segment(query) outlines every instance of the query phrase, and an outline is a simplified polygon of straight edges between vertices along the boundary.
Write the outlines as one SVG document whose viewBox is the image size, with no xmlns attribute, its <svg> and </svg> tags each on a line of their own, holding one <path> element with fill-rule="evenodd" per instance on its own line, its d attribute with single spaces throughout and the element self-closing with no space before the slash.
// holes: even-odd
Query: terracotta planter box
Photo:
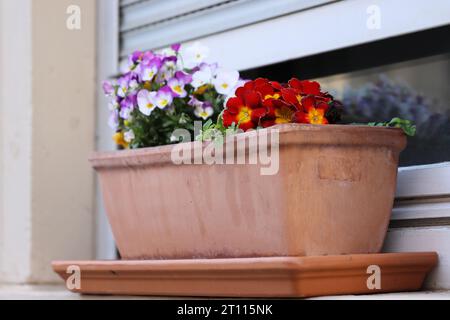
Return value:
<svg viewBox="0 0 450 320">
<path fill-rule="evenodd" d="M 376 253 L 381 250 L 388 225 L 394 198 L 399 152 L 406 146 L 406 138 L 401 130 L 375 127 L 330 125 L 320 126 L 289 124 L 275 127 L 279 132 L 279 172 L 273 175 L 261 175 L 262 164 L 205 164 L 177 165 L 172 162 L 171 154 L 174 146 L 169 146 L 94 154 L 91 161 L 99 176 L 106 209 L 120 253 L 124 259 L 162 259 L 300 256 Z M 236 135 L 238 143 L 257 135 L 264 135 L 271 131 L 265 130 Z M 194 142 L 179 146 L 190 152 L 195 148 Z M 247 156 L 255 153 L 247 146 Z M 193 151 L 192 160 L 199 159 Z"/>
</svg>

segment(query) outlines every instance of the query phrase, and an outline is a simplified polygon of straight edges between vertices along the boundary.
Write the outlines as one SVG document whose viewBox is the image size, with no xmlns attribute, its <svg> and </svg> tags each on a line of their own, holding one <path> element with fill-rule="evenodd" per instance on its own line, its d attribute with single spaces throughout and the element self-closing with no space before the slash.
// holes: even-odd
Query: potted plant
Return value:
<svg viewBox="0 0 450 320">
<path fill-rule="evenodd" d="M 293 79 L 286 84 L 261 79 L 242 81 L 237 72 L 220 69 L 217 65 L 203 62 L 209 50 L 199 44 L 186 48 L 176 45 L 161 53 L 137 52 L 129 57 L 129 70 L 116 81 L 103 84 L 106 94 L 111 97 L 111 125 L 116 131 L 114 139 L 124 150 L 94 153 L 90 160 L 99 175 L 105 206 L 119 251 L 124 259 L 158 259 L 287 256 L 300 256 L 380 252 L 387 229 L 394 198 L 399 153 L 406 145 L 405 133 L 414 134 L 414 128 L 409 122 L 398 119 L 371 125 L 338 125 L 343 106 L 315 82 Z M 199 126 L 195 120 L 204 120 Z"/>
</svg>

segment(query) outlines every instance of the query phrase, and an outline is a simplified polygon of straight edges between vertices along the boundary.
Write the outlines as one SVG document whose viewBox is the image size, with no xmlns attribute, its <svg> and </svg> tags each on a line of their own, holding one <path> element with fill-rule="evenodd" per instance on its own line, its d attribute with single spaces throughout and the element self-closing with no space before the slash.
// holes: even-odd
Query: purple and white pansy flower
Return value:
<svg viewBox="0 0 450 320">
<path fill-rule="evenodd" d="M 238 83 L 239 79 L 239 72 L 232 70 L 218 69 L 215 77 L 212 82 L 217 92 L 220 94 L 227 96 L 233 93 L 237 83 Z"/>
<path fill-rule="evenodd" d="M 117 92 L 117 96 L 121 97 L 122 98 L 126 98 L 130 92 L 137 88 L 139 85 L 139 77 L 136 73 L 132 72 L 129 72 L 124 75 L 118 79 L 117 84 L 118 85 Z M 106 84 L 106 89 L 110 90 L 109 86 L 107 85 Z"/>
<path fill-rule="evenodd" d="M 198 88 L 204 85 L 211 83 L 213 76 L 213 75 L 210 69 L 206 68 L 205 69 L 195 72 L 192 77 L 192 86 L 197 89 Z"/>
<path fill-rule="evenodd" d="M 156 107 L 156 100 L 157 92 L 155 91 L 149 91 L 144 89 L 144 90 L 139 91 L 137 98 L 137 101 L 140 112 L 147 116 L 148 116 L 153 112 Z"/>
<path fill-rule="evenodd" d="M 115 93 L 115 89 L 113 85 L 110 81 L 104 81 L 102 85 L 103 90 L 106 96 L 111 96 Z"/>
<path fill-rule="evenodd" d="M 136 148 L 148 144 L 157 145 L 166 141 L 167 123 L 171 126 L 188 126 L 192 121 L 200 119 L 205 120 L 214 117 L 217 106 L 233 94 L 240 81 L 239 74 L 235 71 L 220 69 L 216 63 L 207 63 L 206 60 L 209 55 L 209 49 L 196 42 L 193 46 L 182 47 L 178 44 L 173 45 L 169 48 L 157 52 L 153 51 L 135 51 L 126 59 L 121 61 L 122 75 L 115 81 L 106 81 L 102 83 L 103 91 L 109 99 L 109 115 L 108 124 L 116 133 L 115 142 L 125 148 Z M 151 114 L 158 108 L 158 118 Z M 146 130 L 150 125 L 154 130 Z M 135 130 L 141 126 L 144 130 Z M 164 121 L 168 116 L 171 121 Z"/>
<path fill-rule="evenodd" d="M 117 109 L 115 109 L 111 111 L 108 119 L 108 126 L 115 131 L 118 129 L 119 125 L 119 110 Z"/>
<path fill-rule="evenodd" d="M 162 61 L 161 58 L 155 56 L 149 60 L 143 60 L 140 66 L 140 76 L 143 81 L 152 81 L 157 74 L 162 65 Z"/>
<path fill-rule="evenodd" d="M 205 102 L 201 105 L 196 106 L 194 110 L 194 114 L 198 117 L 204 119 L 202 120 L 206 120 L 213 115 L 214 111 L 211 102 L 207 101 L 208 102 Z"/>
<path fill-rule="evenodd" d="M 172 90 L 169 86 L 165 86 L 160 89 L 159 90 L 156 96 L 156 104 L 158 108 L 163 109 L 172 104 L 173 98 L 173 94 Z"/>
<path fill-rule="evenodd" d="M 207 101 L 203 102 L 194 97 L 193 97 L 189 100 L 188 104 L 194 107 L 194 113 L 196 117 L 201 118 L 205 120 L 212 116 L 214 112 L 211 102 Z"/>
<path fill-rule="evenodd" d="M 180 52 L 182 57 L 182 64 L 183 62 L 185 68 L 190 69 L 194 68 L 201 64 L 201 63 L 205 62 L 206 58 L 208 58 L 210 52 L 209 48 L 203 45 L 198 42 L 196 42 L 192 45 L 184 48 L 182 48 Z"/>
<path fill-rule="evenodd" d="M 187 92 L 185 89 L 185 85 L 186 85 L 192 82 L 192 77 L 189 75 L 181 71 L 179 71 L 175 73 L 175 77 L 171 78 L 167 83 L 171 90 L 174 98 L 177 97 L 183 98 L 187 96 Z"/>
<path fill-rule="evenodd" d="M 119 113 L 120 117 L 121 118 L 125 120 L 129 120 L 131 117 L 131 112 L 134 110 L 131 108 L 122 108 Z"/>
<path fill-rule="evenodd" d="M 130 76 L 131 75 L 127 74 L 122 77 L 119 78 L 117 83 L 118 83 L 117 95 L 120 97 L 125 98 L 127 95 L 129 87 Z"/>
<path fill-rule="evenodd" d="M 179 50 L 180 52 L 181 44 L 179 43 L 174 43 L 176 44 L 172 44 L 170 47 L 172 50 L 178 54 Z"/>
<path fill-rule="evenodd" d="M 135 68 L 142 60 L 143 56 L 143 52 L 138 50 L 138 51 L 133 52 L 129 57 L 128 62 L 128 67 L 130 71 L 135 69 Z"/>
<path fill-rule="evenodd" d="M 131 143 L 135 138 L 135 134 L 134 134 L 133 130 L 129 130 L 124 133 L 124 139 L 127 143 Z"/>
<path fill-rule="evenodd" d="M 174 97 L 178 97 L 183 98 L 187 96 L 187 92 L 184 87 L 185 84 L 183 82 L 176 78 L 171 78 L 167 83 L 171 90 Z"/>
<path fill-rule="evenodd" d="M 134 94 L 128 96 L 120 102 L 120 112 L 119 114 L 122 119 L 126 120 L 130 119 L 131 115 L 131 113 L 134 109 L 136 105 L 137 101 L 137 96 Z"/>
</svg>

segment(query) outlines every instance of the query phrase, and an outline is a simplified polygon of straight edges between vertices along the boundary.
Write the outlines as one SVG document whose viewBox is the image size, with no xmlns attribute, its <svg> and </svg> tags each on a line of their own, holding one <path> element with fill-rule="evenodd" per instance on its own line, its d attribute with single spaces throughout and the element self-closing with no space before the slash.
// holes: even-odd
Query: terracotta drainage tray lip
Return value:
<svg viewBox="0 0 450 320">
<path fill-rule="evenodd" d="M 118 295 L 233 297 L 305 297 L 347 294 L 364 294 L 388 292 L 415 291 L 421 288 L 425 277 L 437 263 L 437 254 L 433 252 L 361 254 L 329 256 L 212 259 L 162 260 L 151 260 L 85 261 L 56 261 L 52 263 L 54 271 L 73 287 L 72 291 L 85 294 Z M 78 288 L 76 278 L 78 272 L 79 277 Z"/>
</svg>

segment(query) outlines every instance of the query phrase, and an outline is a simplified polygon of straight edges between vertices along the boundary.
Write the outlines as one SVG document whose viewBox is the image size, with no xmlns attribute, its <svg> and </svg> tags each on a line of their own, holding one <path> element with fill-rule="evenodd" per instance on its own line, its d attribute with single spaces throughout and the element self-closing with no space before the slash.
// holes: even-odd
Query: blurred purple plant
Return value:
<svg viewBox="0 0 450 320">
<path fill-rule="evenodd" d="M 344 122 L 353 122 L 364 123 L 373 121 L 380 122 L 385 122 L 395 117 L 410 120 L 417 125 L 417 140 L 442 139 L 450 139 L 450 113 L 445 114 L 433 112 L 433 106 L 438 102 L 418 93 L 406 85 L 396 83 L 384 75 L 381 75 L 377 81 L 369 83 L 360 88 L 356 89 L 350 88 L 345 91 L 343 97 L 343 103 L 345 106 L 345 111 Z"/>
</svg>

